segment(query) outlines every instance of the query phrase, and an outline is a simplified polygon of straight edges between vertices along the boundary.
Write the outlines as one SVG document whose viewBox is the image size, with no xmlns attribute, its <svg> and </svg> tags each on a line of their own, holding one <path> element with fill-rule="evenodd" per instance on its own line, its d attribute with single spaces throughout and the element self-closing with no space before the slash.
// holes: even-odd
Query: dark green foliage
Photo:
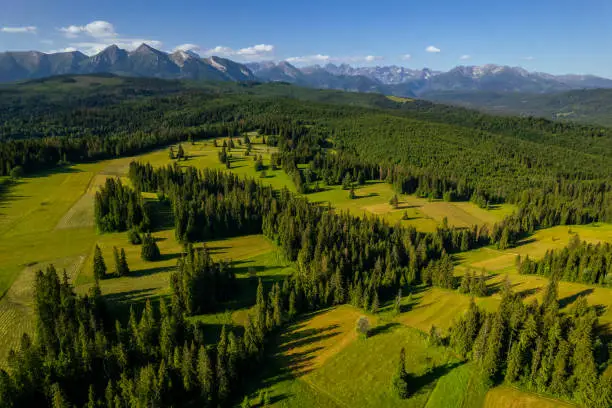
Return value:
<svg viewBox="0 0 612 408">
<path fill-rule="evenodd" d="M 218 304 L 223 301 L 229 299 L 235 287 L 235 276 L 229 264 L 222 262 L 214 262 L 206 248 L 195 248 L 189 244 L 185 253 L 177 263 L 177 270 L 172 274 L 170 279 L 173 296 L 172 304 L 189 315 L 214 312 Z"/>
<path fill-rule="evenodd" d="M 535 274 L 549 277 L 554 276 L 566 281 L 594 284 L 611 285 L 610 272 L 612 268 L 612 245 L 606 243 L 590 244 L 586 242 L 581 242 L 578 236 L 574 234 L 568 246 L 561 250 L 548 250 L 542 260 L 534 261 L 528 257 L 518 259 L 518 269 L 521 274 Z"/>
<path fill-rule="evenodd" d="M 148 300 L 139 319 L 132 308 L 127 328 L 118 323 L 112 325 L 99 289 L 96 285 L 89 296 L 77 297 L 65 276 L 61 281 L 54 268 L 50 266 L 46 271 L 36 273 L 34 297 L 36 308 L 36 340 L 32 342 L 26 334 L 22 340 L 20 350 L 11 352 L 9 359 L 10 376 L 0 369 L 0 406 L 23 407 L 180 406 L 216 407 L 231 405 L 230 397 L 241 390 L 241 380 L 260 357 L 263 343 L 252 335 L 252 326 L 246 324 L 244 336 L 240 337 L 224 329 L 217 347 L 206 347 L 201 327 L 187 322 L 180 311 L 161 302 L 158 314 Z"/>
<path fill-rule="evenodd" d="M 124 231 L 133 228 L 146 231 L 149 227 L 149 217 L 146 211 L 142 200 L 138 194 L 129 188 L 123 185 L 119 179 L 108 178 L 105 183 L 96 194 L 95 199 L 95 213 L 94 217 L 97 227 L 100 232 L 105 232 Z"/>
<path fill-rule="evenodd" d="M 161 254 L 158 246 L 156 242 L 154 237 L 149 233 L 148 233 L 143 236 L 143 241 L 141 249 L 141 258 L 146 261 L 155 261 L 160 259 Z"/>
<path fill-rule="evenodd" d="M 395 372 L 392 378 L 392 390 L 395 395 L 402 399 L 405 399 L 409 397 L 409 375 L 406 371 L 405 366 L 405 349 L 402 347 L 399 358 L 398 364 Z"/>
<path fill-rule="evenodd" d="M 142 244 L 142 239 L 139 233 L 134 229 L 130 229 L 128 232 L 128 241 L 133 245 L 138 245 Z"/>
<path fill-rule="evenodd" d="M 465 294 L 469 294 L 473 296 L 481 297 L 487 296 L 487 283 L 486 285 L 487 276 L 486 271 L 483 269 L 480 274 L 481 275 L 476 275 L 476 273 L 470 269 L 468 269 L 465 274 L 460 283 L 459 292 Z"/>
<path fill-rule="evenodd" d="M 501 305 L 497 313 L 485 314 L 483 318 L 473 318 L 474 314 L 483 315 L 472 302 L 470 309 L 451 329 L 450 345 L 463 355 L 469 355 L 477 363 L 485 377 L 495 382 L 503 379 L 509 383 L 517 383 L 533 391 L 553 394 L 565 398 L 570 398 L 584 406 L 601 406 L 610 397 L 601 395 L 598 385 L 606 382 L 607 352 L 600 356 L 596 352 L 596 345 L 601 341 L 596 337 L 597 317 L 595 310 L 589 307 L 584 298 L 579 298 L 567 315 L 558 312 L 557 281 L 553 276 L 545 292 L 543 304 L 526 306 L 520 297 L 511 292 L 508 283 L 503 289 Z M 475 340 L 471 343 L 475 330 L 479 330 Z"/>
<path fill-rule="evenodd" d="M 125 251 L 122 247 L 120 253 L 115 246 L 113 249 L 115 265 L 115 271 L 118 276 L 127 276 L 130 272 Z"/>
<path fill-rule="evenodd" d="M 93 264 L 93 271 L 95 279 L 104 279 L 106 276 L 107 269 L 101 250 L 97 244 L 94 251 Z"/>
</svg>

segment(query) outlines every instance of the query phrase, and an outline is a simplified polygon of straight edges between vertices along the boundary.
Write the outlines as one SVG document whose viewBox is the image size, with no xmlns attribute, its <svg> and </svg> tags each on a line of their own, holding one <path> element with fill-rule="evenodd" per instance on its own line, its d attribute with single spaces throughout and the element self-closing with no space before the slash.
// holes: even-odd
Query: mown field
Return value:
<svg viewBox="0 0 612 408">
<path fill-rule="evenodd" d="M 469 303 L 470 298 L 455 291 L 418 288 L 409 296 L 405 292 L 401 316 L 393 317 L 386 307 L 378 316 L 370 316 L 376 334 L 367 340 L 358 339 L 353 327 L 362 312 L 349 306 L 328 310 L 296 323 L 280 334 L 275 353 L 277 362 L 266 369 L 263 387 L 269 389 L 276 406 L 398 406 L 417 407 L 471 406 L 502 407 L 512 399 L 514 407 L 546 406 L 547 400 L 510 388 L 495 388 L 490 393 L 471 385 L 471 366 L 459 362 L 447 349 L 429 346 L 424 334 L 433 324 L 445 331 Z M 167 148 L 135 157 L 71 166 L 58 171 L 24 178 L 12 185 L 0 203 L 0 366 L 4 362 L 9 349 L 17 346 L 22 333 L 32 331 L 32 282 L 35 271 L 51 263 L 66 271 L 82 294 L 92 285 L 92 254 L 96 243 L 102 249 L 109 272 L 113 271 L 112 247 L 126 249 L 131 276 L 102 280 L 102 291 L 115 307 L 141 306 L 145 299 L 155 299 L 169 294 L 168 280 L 182 251 L 170 225 L 161 226 L 154 233 L 162 254 L 160 262 L 143 262 L 140 257 L 140 247 L 129 244 L 125 233 L 98 235 L 93 225 L 93 199 L 95 192 L 107 177 L 121 177 L 125 182 L 129 163 L 134 159 L 160 166 L 171 163 Z M 337 211 L 349 211 L 356 215 L 380 216 L 392 223 L 400 222 L 423 231 L 433 231 L 446 217 L 449 224 L 462 227 L 495 222 L 514 210 L 510 205 L 484 210 L 470 203 L 449 203 L 401 195 L 398 208 L 392 208 L 388 201 L 394 194 L 389 184 L 371 181 L 356 189 L 357 199 L 349 199 L 348 192 L 337 186 L 323 186 L 323 191 L 307 195 L 311 201 L 330 205 Z M 547 281 L 544 277 L 517 275 L 515 265 L 516 255 L 540 258 L 548 249 L 563 248 L 575 233 L 588 242 L 612 241 L 612 225 L 592 225 L 553 228 L 539 231 L 516 247 L 502 251 L 492 248 L 483 248 L 455 256 L 456 275 L 461 277 L 467 268 L 489 272 L 489 297 L 476 299 L 476 303 L 492 311 L 499 302 L 498 287 L 507 274 L 515 290 L 523 294 L 526 301 L 541 297 Z M 281 258 L 272 243 L 260 235 L 206 242 L 216 259 L 231 259 L 237 271 L 239 296 L 216 314 L 194 317 L 210 326 L 212 342 L 222 325 L 238 326 L 244 323 L 249 306 L 253 303 L 257 277 L 269 285 L 292 272 L 291 265 Z M 253 154 L 261 155 L 267 168 L 265 178 L 255 171 L 253 158 L 244 156 L 244 148 L 233 149 L 232 171 L 243 176 L 255 178 L 276 188 L 294 188 L 290 178 L 282 171 L 269 168 L 270 155 L 274 150 L 261 144 L 258 138 L 254 137 Z M 559 291 L 562 307 L 567 307 L 581 295 L 586 295 L 590 303 L 603 306 L 602 323 L 612 325 L 612 290 L 574 283 L 560 282 Z M 415 376 L 415 393 L 409 400 L 399 401 L 389 392 L 389 383 L 401 346 L 406 347 L 409 371 Z M 182 144 L 188 156 L 179 165 L 224 169 L 218 158 L 219 149 L 210 141 Z M 150 193 L 146 198 L 154 202 L 157 198 Z"/>
</svg>

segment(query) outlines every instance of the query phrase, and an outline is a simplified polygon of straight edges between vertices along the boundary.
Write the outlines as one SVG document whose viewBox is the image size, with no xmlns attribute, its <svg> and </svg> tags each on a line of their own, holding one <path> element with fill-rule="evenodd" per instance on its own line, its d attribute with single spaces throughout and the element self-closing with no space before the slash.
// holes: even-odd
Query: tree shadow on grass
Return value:
<svg viewBox="0 0 612 408">
<path fill-rule="evenodd" d="M 373 337 L 377 335 L 389 332 L 394 328 L 400 326 L 400 324 L 396 322 L 391 322 L 381 325 L 379 325 L 370 330 L 368 334 L 368 337 Z"/>
<path fill-rule="evenodd" d="M 594 289 L 590 288 L 581 291 L 572 295 L 559 299 L 559 306 L 560 308 L 564 308 L 569 305 L 573 303 L 581 297 L 584 296 L 586 297 L 594 292 Z"/>
<path fill-rule="evenodd" d="M 412 375 L 408 382 L 410 384 L 411 390 L 413 395 L 422 392 L 426 392 L 426 390 L 434 386 L 437 380 L 443 376 L 447 374 L 454 369 L 464 364 L 465 364 L 465 361 L 456 362 L 447 364 L 442 366 L 438 366 L 431 369 L 419 376 Z"/>
<path fill-rule="evenodd" d="M 522 299 L 526 299 L 526 298 L 534 295 L 541 291 L 542 289 L 538 287 L 539 288 L 531 288 L 527 289 L 517 292 L 517 295 Z"/>
<path fill-rule="evenodd" d="M 158 267 L 154 267 L 132 271 L 127 275 L 123 278 L 137 278 L 145 276 L 153 275 L 158 273 L 162 273 L 169 272 L 175 269 L 175 266 L 162 266 Z"/>
</svg>

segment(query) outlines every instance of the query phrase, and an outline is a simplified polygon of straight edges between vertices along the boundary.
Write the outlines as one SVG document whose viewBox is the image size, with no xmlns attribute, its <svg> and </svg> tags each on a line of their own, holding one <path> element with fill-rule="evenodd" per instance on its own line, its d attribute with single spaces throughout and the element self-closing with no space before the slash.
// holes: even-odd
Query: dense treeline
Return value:
<svg viewBox="0 0 612 408">
<path fill-rule="evenodd" d="M 517 257 L 517 264 L 520 274 L 535 274 L 550 277 L 554 275 L 566 281 L 594 284 L 610 285 L 610 271 L 612 271 L 612 246 L 608 243 L 591 244 L 586 242 L 581 242 L 577 234 L 570 239 L 569 245 L 561 250 L 549 250 L 541 260 L 533 260 L 526 256 L 525 258 Z"/>
<path fill-rule="evenodd" d="M 274 196 L 273 190 L 256 184 L 254 180 L 241 178 L 233 174 L 207 169 L 198 171 L 194 168 L 181 169 L 177 164 L 156 170 L 150 164 L 142 165 L 132 162 L 129 171 L 130 178 L 138 190 L 156 192 L 171 200 L 174 214 L 176 238 L 183 242 L 191 242 L 247 234 L 261 233 L 263 215 L 268 211 Z"/>
<path fill-rule="evenodd" d="M 232 292 L 235 288 L 235 276 L 229 263 L 224 261 L 214 262 L 208 252 L 207 248 L 194 248 L 190 243 L 186 249 L 186 253 L 179 259 L 176 271 L 172 273 L 170 280 L 173 298 L 173 304 L 179 305 L 188 315 L 202 314 L 216 311 L 216 307 L 220 302 L 230 299 Z"/>
<path fill-rule="evenodd" d="M 375 295 L 385 296 L 396 293 L 400 286 L 421 281 L 444 287 L 452 287 L 452 264 L 448 254 L 473 248 L 490 243 L 488 228 L 456 229 L 443 225 L 433 234 L 418 233 L 414 228 L 391 227 L 377 217 L 361 218 L 342 213 L 337 214 L 293 195 L 286 190 L 275 193 L 270 187 L 265 187 L 252 180 L 239 179 L 235 174 L 209 170 L 182 169 L 175 165 L 155 169 L 151 166 L 133 162 L 130 166 L 130 179 L 136 188 L 159 194 L 170 199 L 175 214 L 177 236 L 188 242 L 224 236 L 228 234 L 262 233 L 275 241 L 287 259 L 296 262 L 300 271 L 300 286 L 296 295 L 309 299 L 308 307 L 345 303 L 348 293 L 358 287 L 359 297 L 373 300 Z M 181 219 L 184 214 L 190 214 L 184 225 L 195 225 L 192 233 L 185 234 Z M 223 224 L 211 224 L 217 217 L 216 211 L 224 215 Z M 225 205 L 237 211 L 227 211 L 221 207 Z M 426 274 L 422 276 L 420 271 L 425 267 Z M 219 225 L 211 229 L 208 225 Z M 230 202 L 223 197 L 231 197 Z"/>
<path fill-rule="evenodd" d="M 150 219 L 143 201 L 142 197 L 130 188 L 122 184 L 120 179 L 107 178 L 104 185 L 96 193 L 94 203 L 94 218 L 97 229 L 101 232 L 106 232 L 125 231 L 129 229 L 134 229 L 145 231 L 149 229 L 150 225 Z"/>
<path fill-rule="evenodd" d="M 11 352 L 9 359 L 10 374 L 0 369 L 0 407 L 39 407 L 43 406 L 64 407 L 82 406 L 137 407 L 188 406 L 210 407 L 227 406 L 242 388 L 245 375 L 253 371 L 262 357 L 265 336 L 284 322 L 290 314 L 285 305 L 291 304 L 277 283 L 266 296 L 260 281 L 253 317 L 248 319 L 242 337 L 223 329 L 217 345 L 205 345 L 202 328 L 185 320 L 183 306 L 175 303 L 167 305 L 163 298 L 157 311 L 148 300 L 139 320 L 132 309 L 127 325 L 111 321 L 98 286 L 94 286 L 89 296 L 77 296 L 68 282 L 66 275 L 61 281 L 53 266 L 44 271 L 37 272 L 35 284 L 36 336 L 33 341 L 25 334 L 22 340 L 20 350 Z"/>
<path fill-rule="evenodd" d="M 297 143 L 302 137 L 311 136 L 358 155 L 362 165 L 376 169 L 381 164 L 392 173 L 397 164 L 413 178 L 432 175 L 428 192 L 440 197 L 448 190 L 433 180 L 456 184 L 458 197 L 470 198 L 475 191 L 487 195 L 494 203 L 498 197 L 513 200 L 526 188 L 549 186 L 565 179 L 578 184 L 585 180 L 598 181 L 609 179 L 612 169 L 609 160 L 612 150 L 612 139 L 609 130 L 529 118 L 494 117 L 467 110 L 419 101 L 400 105 L 375 95 L 363 95 L 309 90 L 272 84 L 247 86 L 229 85 L 208 86 L 202 89 L 182 89 L 174 83 L 166 89 L 133 82 L 102 90 L 89 90 L 80 94 L 59 91 L 53 98 L 44 94 L 36 101 L 29 97 L 27 85 L 1 102 L 8 109 L 0 121 L 0 138 L 11 140 L 2 144 L 0 170 L 4 175 L 19 164 L 27 171 L 54 166 L 59 162 L 79 161 L 133 154 L 158 146 L 192 138 L 238 135 L 246 130 L 258 130 L 265 135 L 280 135 L 279 140 L 268 140 L 271 144 L 287 142 L 296 152 L 295 163 L 308 156 L 313 159 L 320 147 L 316 144 Z M 322 178 L 339 180 L 355 165 L 342 171 L 321 174 Z M 94 102 L 97 91 L 103 96 L 99 102 Z"/>
<path fill-rule="evenodd" d="M 476 362 L 484 378 L 497 382 L 504 381 L 511 384 L 518 384 L 530 390 L 571 399 L 586 407 L 609 407 L 612 403 L 612 378 L 605 372 L 608 365 L 609 351 L 607 345 L 597 335 L 598 320 L 595 308 L 589 307 L 584 297 L 580 297 L 566 314 L 559 313 L 557 279 L 554 275 L 547 288 L 541 305 L 536 302 L 526 305 L 520 296 L 512 292 L 509 281 L 504 284 L 500 307 L 496 313 L 488 313 L 480 309 L 472 302 L 468 310 L 451 329 L 450 344 L 458 353 Z"/>
</svg>

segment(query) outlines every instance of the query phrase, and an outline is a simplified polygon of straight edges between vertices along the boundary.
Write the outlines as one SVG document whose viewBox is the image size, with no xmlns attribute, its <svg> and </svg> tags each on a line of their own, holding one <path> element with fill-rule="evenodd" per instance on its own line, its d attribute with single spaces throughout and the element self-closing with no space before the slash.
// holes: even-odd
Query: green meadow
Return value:
<svg viewBox="0 0 612 408">
<path fill-rule="evenodd" d="M 446 348 L 429 346 L 425 334 L 433 325 L 445 331 L 468 306 L 470 298 L 455 291 L 432 288 L 417 288 L 410 296 L 404 295 L 401 315 L 393 317 L 386 306 L 378 316 L 370 316 L 375 334 L 367 339 L 359 339 L 354 330 L 355 322 L 362 312 L 347 305 L 305 317 L 279 334 L 271 352 L 277 362 L 266 368 L 251 397 L 255 401 L 258 388 L 270 390 L 274 406 L 373 407 L 378 406 L 435 407 L 452 406 L 475 407 L 501 407 L 562 406 L 533 394 L 506 387 L 498 387 L 488 392 L 476 385 L 470 365 L 460 361 Z M 69 166 L 56 171 L 23 178 L 11 184 L 0 200 L 0 362 L 2 366 L 10 349 L 18 346 L 21 335 L 33 330 L 32 282 L 35 272 L 51 263 L 68 274 L 79 293 L 86 293 L 93 283 L 92 256 L 95 245 L 101 246 L 109 273 L 114 271 L 112 247 L 125 249 L 131 274 L 124 277 L 113 277 L 101 281 L 101 290 L 113 307 L 127 311 L 129 307 L 141 307 L 146 299 L 156 300 L 169 295 L 169 278 L 184 248 L 175 239 L 172 225 L 159 226 L 153 232 L 162 254 L 162 260 L 147 263 L 140 258 L 140 247 L 129 244 L 126 233 L 98 234 L 93 226 L 93 197 L 107 177 L 121 177 L 125 183 L 130 161 L 137 160 L 160 166 L 170 165 L 169 149 L 161 149 L 135 157 Z M 513 205 L 503 205 L 484 210 L 468 202 L 445 202 L 400 194 L 397 209 L 388 204 L 394 193 L 390 185 L 370 180 L 364 186 L 356 187 L 354 200 L 339 186 L 321 186 L 321 191 L 305 196 L 311 201 L 359 216 L 379 216 L 393 224 L 411 225 L 421 231 L 433 231 L 446 219 L 449 225 L 461 227 L 495 223 L 514 211 Z M 461 277 L 467 268 L 487 270 L 490 296 L 476 299 L 477 304 L 493 311 L 499 303 L 497 289 L 506 275 L 527 301 L 540 297 L 548 280 L 538 276 L 521 276 L 516 272 L 515 261 L 517 255 L 539 258 L 548 250 L 563 248 L 574 233 L 589 242 L 612 241 L 612 225 L 557 227 L 538 231 L 515 247 L 502 251 L 489 247 L 455 255 L 456 275 Z M 293 273 L 292 265 L 284 260 L 272 242 L 259 234 L 205 242 L 214 258 L 232 260 L 238 279 L 236 301 L 226 303 L 220 313 L 192 317 L 210 327 L 210 338 L 213 342 L 221 326 L 242 326 L 252 303 L 258 278 L 268 286 Z M 245 147 L 232 148 L 231 171 L 241 176 L 254 178 L 277 189 L 286 188 L 296 192 L 291 179 L 281 170 L 272 170 L 269 157 L 275 150 L 262 144 L 261 139 L 252 135 L 253 145 L 251 156 L 245 156 Z M 603 306 L 602 323 L 612 325 L 611 289 L 561 281 L 558 289 L 563 308 L 567 307 L 581 295 L 586 295 L 590 303 Z M 211 140 L 182 144 L 187 156 L 179 165 L 228 170 L 218 160 L 219 148 Z M 414 392 L 408 400 L 399 400 L 391 394 L 389 385 L 401 346 L 406 349 L 408 368 L 414 380 Z M 266 168 L 264 177 L 254 168 L 253 155 L 261 155 Z M 157 206 L 155 194 L 146 194 L 145 199 Z"/>
</svg>

